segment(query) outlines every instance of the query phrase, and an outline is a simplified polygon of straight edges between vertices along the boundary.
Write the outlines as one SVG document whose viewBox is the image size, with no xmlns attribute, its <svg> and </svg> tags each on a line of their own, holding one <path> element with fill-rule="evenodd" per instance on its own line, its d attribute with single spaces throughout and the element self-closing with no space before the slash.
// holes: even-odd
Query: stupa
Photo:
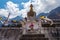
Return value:
<svg viewBox="0 0 60 40">
<path fill-rule="evenodd" d="M 27 14 L 27 16 L 28 20 L 35 19 L 36 19 L 36 12 L 33 11 L 33 5 L 31 3 L 30 8 L 30 10 Z"/>
</svg>

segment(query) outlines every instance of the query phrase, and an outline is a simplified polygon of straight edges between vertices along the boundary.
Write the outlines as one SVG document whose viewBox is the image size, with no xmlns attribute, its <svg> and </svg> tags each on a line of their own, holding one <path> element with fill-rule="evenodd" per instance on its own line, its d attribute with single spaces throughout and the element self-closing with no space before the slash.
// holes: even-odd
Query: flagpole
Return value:
<svg viewBox="0 0 60 40">
<path fill-rule="evenodd" d="M 8 16 L 7 21 L 9 20 L 10 14 L 9 12 Z"/>
<path fill-rule="evenodd" d="M 8 20 L 5 20 L 4 24 L 8 23 L 9 18 L 10 14 L 9 12 L 7 19 Z"/>
</svg>

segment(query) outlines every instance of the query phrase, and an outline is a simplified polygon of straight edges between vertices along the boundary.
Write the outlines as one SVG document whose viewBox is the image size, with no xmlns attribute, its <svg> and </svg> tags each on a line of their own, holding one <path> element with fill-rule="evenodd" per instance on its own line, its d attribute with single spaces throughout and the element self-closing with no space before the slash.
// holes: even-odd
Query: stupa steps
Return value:
<svg viewBox="0 0 60 40">
<path fill-rule="evenodd" d="M 27 35 L 22 35 L 20 39 L 21 40 L 49 40 L 47 37 L 46 39 L 44 34 L 25 34 Z"/>
<path fill-rule="evenodd" d="M 45 35 L 43 34 L 26 34 L 21 37 L 45 37 Z"/>
<path fill-rule="evenodd" d="M 22 40 L 48 40 L 48 38 L 22 38 L 24 39 L 19 39 Z"/>
</svg>

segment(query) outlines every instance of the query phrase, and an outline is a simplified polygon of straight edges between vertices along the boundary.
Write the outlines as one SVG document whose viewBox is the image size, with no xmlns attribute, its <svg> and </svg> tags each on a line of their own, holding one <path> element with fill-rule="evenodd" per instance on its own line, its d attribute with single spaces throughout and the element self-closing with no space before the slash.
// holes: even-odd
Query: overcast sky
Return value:
<svg viewBox="0 0 60 40">
<path fill-rule="evenodd" d="M 59 7 L 60 5 L 60 0 L 0 0 L 0 15 L 2 15 L 6 17 L 7 17 L 10 12 L 10 18 L 15 18 L 13 17 L 19 16 L 26 17 L 27 12 L 29 11 L 29 7 L 32 2 L 34 8 L 33 8 L 37 15 L 42 12 L 48 13 L 49 12 L 57 7 Z"/>
</svg>

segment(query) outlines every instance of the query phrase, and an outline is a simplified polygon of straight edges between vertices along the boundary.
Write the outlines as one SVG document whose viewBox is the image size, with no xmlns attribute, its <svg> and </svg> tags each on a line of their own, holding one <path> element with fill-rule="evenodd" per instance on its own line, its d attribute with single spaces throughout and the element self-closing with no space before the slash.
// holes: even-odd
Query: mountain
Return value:
<svg viewBox="0 0 60 40">
<path fill-rule="evenodd" d="M 2 25 L 1 21 L 3 21 L 7 19 L 5 16 L 0 15 L 0 27 L 2 27 Z"/>
<path fill-rule="evenodd" d="M 50 10 L 50 15 L 49 13 L 48 18 L 53 19 L 60 19 L 60 7 L 58 7 L 56 8 L 51 11 Z"/>
<path fill-rule="evenodd" d="M 41 13 L 36 16 L 38 18 L 41 16 L 48 16 L 49 13 Z"/>
<path fill-rule="evenodd" d="M 11 19 L 11 20 L 15 20 L 19 21 L 23 19 L 23 17 L 19 16 L 16 17 Z"/>
<path fill-rule="evenodd" d="M 0 21 L 3 21 L 7 19 L 7 17 L 0 15 Z"/>
</svg>

